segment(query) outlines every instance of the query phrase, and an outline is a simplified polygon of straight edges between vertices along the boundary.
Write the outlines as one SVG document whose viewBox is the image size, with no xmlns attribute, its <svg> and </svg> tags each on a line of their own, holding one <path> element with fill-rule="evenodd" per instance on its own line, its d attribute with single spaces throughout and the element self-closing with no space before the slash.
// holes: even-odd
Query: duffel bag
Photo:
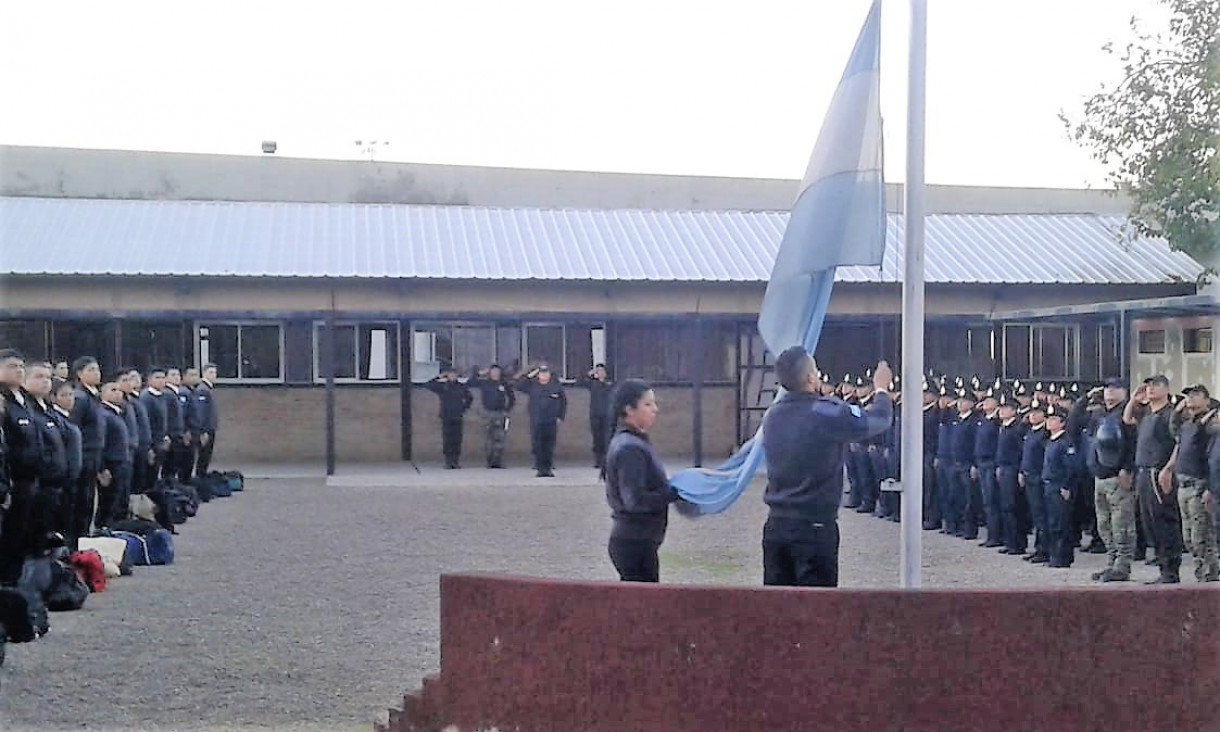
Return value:
<svg viewBox="0 0 1220 732">
<path fill-rule="evenodd" d="M 100 553 L 95 550 L 80 550 L 72 554 L 69 559 L 69 565 L 76 572 L 89 588 L 91 592 L 98 593 L 105 591 L 107 584 L 107 580 L 104 563 Z"/>
<path fill-rule="evenodd" d="M 240 492 L 244 490 L 244 477 L 242 473 L 238 471 L 226 471 L 221 474 L 228 480 L 229 487 L 231 492 Z"/>
<path fill-rule="evenodd" d="M 56 612 L 78 610 L 83 606 L 90 593 L 90 589 L 74 570 L 57 561 L 52 564 L 52 583 L 45 597 L 47 609 Z"/>
<path fill-rule="evenodd" d="M 129 514 L 132 518 L 147 521 L 155 521 L 157 508 L 156 504 L 150 496 L 145 494 L 134 494 L 129 497 Z"/>
<path fill-rule="evenodd" d="M 207 474 L 207 478 L 212 481 L 212 489 L 213 497 L 230 497 L 232 492 L 229 481 L 223 474 L 214 471 Z"/>
<path fill-rule="evenodd" d="M 0 630 L 7 640 L 16 643 L 30 642 L 36 639 L 37 632 L 31 621 L 30 611 L 25 594 L 13 588 L 0 587 Z"/>
<path fill-rule="evenodd" d="M 168 565 L 174 562 L 174 550 L 173 539 L 169 532 L 160 527 L 142 536 L 131 532 L 115 531 L 116 536 L 121 536 L 129 542 L 128 551 L 134 553 L 134 562 L 136 566 Z"/>
<path fill-rule="evenodd" d="M 45 596 L 51 585 L 53 575 L 51 567 L 53 560 L 49 557 L 26 558 L 22 566 L 22 571 L 16 587 L 17 591 L 24 596 L 28 612 L 28 622 L 37 636 L 45 635 L 50 629 L 45 600 Z"/>
<path fill-rule="evenodd" d="M 195 489 L 197 497 L 201 503 L 205 503 L 210 502 L 213 498 L 212 487 L 213 481 L 205 476 L 197 476 L 191 479 L 191 486 Z"/>
<path fill-rule="evenodd" d="M 100 535 L 95 537 L 79 539 L 78 545 L 81 550 L 94 550 L 98 552 L 107 566 L 113 564 L 117 569 L 119 575 L 132 575 L 132 561 L 127 556 L 127 543 L 125 539 L 118 537 Z"/>
</svg>

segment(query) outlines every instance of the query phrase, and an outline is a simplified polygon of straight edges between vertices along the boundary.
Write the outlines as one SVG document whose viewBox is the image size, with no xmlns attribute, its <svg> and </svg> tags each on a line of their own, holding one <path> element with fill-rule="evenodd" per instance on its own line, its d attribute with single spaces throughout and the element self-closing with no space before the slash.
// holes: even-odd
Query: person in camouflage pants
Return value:
<svg viewBox="0 0 1220 732">
<path fill-rule="evenodd" d="M 1107 549 L 1107 571 L 1111 571 L 1117 580 L 1130 578 L 1131 565 L 1134 554 L 1136 505 L 1134 487 L 1129 474 L 1124 471 L 1124 476 L 1095 479 L 1095 508 L 1098 532 Z M 1098 573 L 1097 579 L 1104 579 L 1104 571 Z"/>
<path fill-rule="evenodd" d="M 1220 580 L 1220 552 L 1218 554 L 1216 528 L 1212 513 L 1205 504 L 1205 497 L 1208 491 L 1207 481 L 1202 479 L 1183 478 L 1179 480 L 1178 497 L 1182 518 L 1183 532 L 1186 546 L 1195 559 L 1195 578 L 1201 582 L 1214 582 Z"/>
<path fill-rule="evenodd" d="M 503 411 L 486 410 L 483 414 L 485 420 L 486 438 L 485 443 L 488 468 L 503 468 L 503 457 L 506 443 L 508 419 L 507 413 Z"/>
</svg>

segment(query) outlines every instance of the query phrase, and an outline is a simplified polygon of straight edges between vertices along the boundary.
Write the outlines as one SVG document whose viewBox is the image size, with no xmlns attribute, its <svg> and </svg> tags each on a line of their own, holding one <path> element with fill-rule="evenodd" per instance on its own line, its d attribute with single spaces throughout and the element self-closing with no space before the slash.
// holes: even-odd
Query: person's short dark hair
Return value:
<svg viewBox="0 0 1220 732">
<path fill-rule="evenodd" d="M 800 346 L 793 346 L 783 351 L 776 360 L 775 369 L 776 377 L 782 387 L 788 391 L 802 391 L 808 378 L 814 367 L 813 361 L 806 350 Z"/>
<path fill-rule="evenodd" d="M 168 373 L 166 367 L 155 365 L 148 368 L 148 374 L 150 377 L 157 374 L 161 374 L 164 375 Z"/>
<path fill-rule="evenodd" d="M 90 366 L 98 364 L 98 362 L 96 358 L 89 356 L 82 356 L 75 360 L 72 365 L 72 373 L 78 375 Z"/>
<path fill-rule="evenodd" d="M 209 362 L 204 364 L 201 368 L 201 372 L 210 369 L 217 369 L 216 363 Z"/>
<path fill-rule="evenodd" d="M 1159 374 L 1144 380 L 1143 384 L 1151 385 L 1156 384 L 1168 388 L 1170 385 L 1168 378 L 1162 374 Z"/>
<path fill-rule="evenodd" d="M 75 390 L 72 384 L 69 380 L 57 378 L 53 380 L 51 395 L 56 395 L 66 388 L 70 390 Z"/>
<path fill-rule="evenodd" d="M 1210 392 L 1203 384 L 1196 384 L 1195 385 L 1189 386 L 1182 391 L 1182 395 L 1188 395 L 1194 392 L 1198 392 L 1203 394 L 1205 398 L 1210 398 Z"/>
<path fill-rule="evenodd" d="M 24 361 L 25 359 L 23 354 L 18 350 L 14 348 L 4 348 L 0 350 L 0 361 L 13 360 L 19 360 Z"/>
<path fill-rule="evenodd" d="M 1105 382 L 1104 386 L 1108 388 L 1121 389 L 1127 389 L 1128 387 L 1126 380 L 1119 378 L 1111 378 Z"/>
</svg>

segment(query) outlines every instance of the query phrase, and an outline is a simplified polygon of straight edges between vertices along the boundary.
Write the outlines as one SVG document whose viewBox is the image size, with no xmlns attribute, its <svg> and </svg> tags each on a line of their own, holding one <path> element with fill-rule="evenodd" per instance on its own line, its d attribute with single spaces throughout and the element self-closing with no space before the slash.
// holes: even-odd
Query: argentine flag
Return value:
<svg viewBox="0 0 1220 732">
<path fill-rule="evenodd" d="M 885 248 L 885 212 L 879 84 L 880 44 L 880 0 L 872 5 L 827 112 L 778 251 L 760 313 L 758 329 L 770 352 L 775 355 L 794 345 L 803 345 L 811 354 L 815 351 L 830 300 L 836 266 L 845 265 L 880 265 Z M 717 468 L 687 470 L 674 475 L 670 482 L 687 503 L 682 512 L 696 515 L 722 512 L 743 493 L 763 459 L 762 427 L 738 452 Z"/>
</svg>

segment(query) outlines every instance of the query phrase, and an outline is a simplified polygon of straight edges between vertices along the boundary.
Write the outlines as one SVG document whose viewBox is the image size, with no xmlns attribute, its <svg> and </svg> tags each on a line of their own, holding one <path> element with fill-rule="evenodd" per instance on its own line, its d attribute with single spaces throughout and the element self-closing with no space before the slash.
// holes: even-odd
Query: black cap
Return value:
<svg viewBox="0 0 1220 732">
<path fill-rule="evenodd" d="M 1124 379 L 1115 377 L 1107 380 L 1104 384 L 1105 387 L 1111 388 L 1124 389 L 1128 388 L 1128 384 Z"/>
<path fill-rule="evenodd" d="M 1182 394 L 1188 395 L 1194 392 L 1201 392 L 1206 398 L 1210 398 L 1209 390 L 1201 384 L 1195 384 L 1183 389 Z"/>
<path fill-rule="evenodd" d="M 1159 374 L 1148 378 L 1143 381 L 1144 385 L 1156 384 L 1164 386 L 1168 388 L 1169 386 L 1169 381 L 1167 377 L 1162 374 Z"/>
<path fill-rule="evenodd" d="M 542 364 L 538 366 L 538 372 L 541 373 L 550 372 L 550 367 L 546 364 Z"/>
</svg>

